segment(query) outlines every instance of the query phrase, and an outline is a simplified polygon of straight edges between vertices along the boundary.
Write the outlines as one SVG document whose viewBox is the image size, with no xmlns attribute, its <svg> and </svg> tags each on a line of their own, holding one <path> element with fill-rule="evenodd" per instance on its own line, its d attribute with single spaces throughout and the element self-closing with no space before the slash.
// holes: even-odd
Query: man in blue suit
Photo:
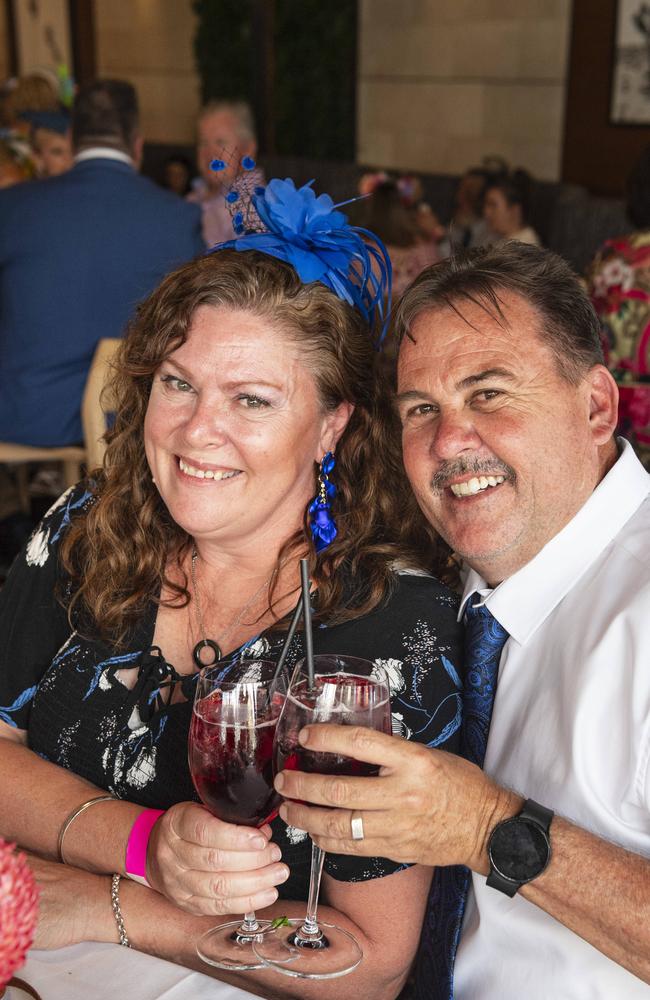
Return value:
<svg viewBox="0 0 650 1000">
<path fill-rule="evenodd" d="M 136 172 L 142 153 L 136 92 L 128 82 L 100 79 L 81 89 L 74 103 L 72 126 L 75 163 L 70 172 L 47 180 L 19 185 L 0 193 L 0 440 L 37 446 L 62 446 L 82 441 L 80 402 L 94 350 L 100 338 L 120 336 L 136 305 L 175 267 L 203 251 L 199 208 L 159 188 Z"/>
</svg>

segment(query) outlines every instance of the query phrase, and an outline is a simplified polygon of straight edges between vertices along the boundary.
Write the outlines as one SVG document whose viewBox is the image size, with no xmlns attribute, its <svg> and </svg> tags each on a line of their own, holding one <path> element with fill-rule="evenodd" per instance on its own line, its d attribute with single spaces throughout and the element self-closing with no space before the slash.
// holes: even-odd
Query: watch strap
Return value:
<svg viewBox="0 0 650 1000">
<path fill-rule="evenodd" d="M 519 889 L 523 883 L 505 878 L 491 864 L 490 871 L 487 877 L 486 885 L 500 891 L 509 897 L 513 897 Z"/>
<path fill-rule="evenodd" d="M 554 817 L 554 812 L 531 799 L 527 799 L 518 816 L 519 818 L 526 819 L 536 823 L 541 827 L 548 836 L 551 823 Z"/>
</svg>

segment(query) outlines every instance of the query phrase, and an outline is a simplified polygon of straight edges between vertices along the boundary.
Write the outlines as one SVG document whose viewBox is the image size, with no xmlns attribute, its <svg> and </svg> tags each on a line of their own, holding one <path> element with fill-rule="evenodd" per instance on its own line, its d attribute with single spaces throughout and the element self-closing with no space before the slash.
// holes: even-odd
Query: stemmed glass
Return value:
<svg viewBox="0 0 650 1000">
<path fill-rule="evenodd" d="M 272 753 L 275 728 L 284 702 L 286 682 L 282 677 L 273 680 L 277 664 L 266 660 L 236 660 L 227 665 L 220 663 L 201 672 L 197 682 L 188 744 L 189 765 L 193 782 L 201 800 L 214 815 L 228 823 L 260 827 L 275 816 L 280 799 L 273 789 Z M 253 940 L 271 927 L 271 921 L 259 921 L 253 911 L 245 914 L 243 921 L 231 921 L 211 929 L 198 940 L 197 953 L 203 961 L 218 968 L 242 970 L 263 967 L 250 948 Z"/>
<path fill-rule="evenodd" d="M 293 673 L 275 735 L 274 770 L 292 769 L 321 774 L 365 776 L 378 774 L 378 767 L 342 755 L 307 750 L 297 741 L 300 730 L 309 723 L 330 722 L 345 725 L 363 726 L 391 734 L 391 720 L 388 679 L 383 668 L 361 658 L 331 654 L 314 655 L 314 684 L 311 688 L 306 660 L 299 661 Z M 317 905 L 325 852 L 312 843 L 311 873 L 306 917 L 291 919 L 272 933 L 253 942 L 254 953 L 268 965 L 289 976 L 308 979 L 327 979 L 351 973 L 362 959 L 362 950 L 353 935 L 336 925 L 317 922 Z"/>
</svg>

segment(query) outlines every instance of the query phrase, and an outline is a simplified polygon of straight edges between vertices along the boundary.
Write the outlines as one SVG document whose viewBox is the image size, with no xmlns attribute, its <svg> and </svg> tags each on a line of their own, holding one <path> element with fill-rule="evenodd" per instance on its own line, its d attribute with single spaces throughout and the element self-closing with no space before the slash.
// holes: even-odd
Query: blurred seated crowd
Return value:
<svg viewBox="0 0 650 1000">
<path fill-rule="evenodd" d="M 70 107 L 62 97 L 56 80 L 42 73 L 9 80 L 0 91 L 0 328 L 0 441 L 50 447 L 83 443 L 78 409 L 94 351 L 101 337 L 120 337 L 137 305 L 172 268 L 214 244 L 233 237 L 232 218 L 224 199 L 234 164 L 244 157 L 257 158 L 257 141 L 252 112 L 245 102 L 211 101 L 198 112 L 195 160 L 184 150 L 170 148 L 152 181 L 140 173 L 145 138 L 140 131 L 137 94 L 125 81 L 96 81 L 79 88 Z M 491 155 L 459 177 L 443 224 L 423 193 L 421 179 L 414 174 L 375 168 L 364 173 L 345 210 L 354 224 L 374 232 L 385 243 L 393 265 L 393 302 L 423 269 L 465 248 L 512 240 L 539 245 L 543 242 L 531 223 L 531 193 L 536 182 L 527 172 Z M 621 429 L 634 443 L 650 468 L 650 149 L 633 169 L 627 187 L 627 212 L 634 233 L 613 232 L 583 275 L 601 320 L 607 360 L 621 387 Z M 12 467 L 0 465 L 0 572 L 22 537 L 12 538 Z M 55 493 L 61 485 L 55 467 L 38 467 L 33 474 L 33 492 Z M 215 173 L 210 164 L 222 157 L 227 169 Z M 256 165 L 253 183 L 264 184 L 264 171 Z"/>
</svg>

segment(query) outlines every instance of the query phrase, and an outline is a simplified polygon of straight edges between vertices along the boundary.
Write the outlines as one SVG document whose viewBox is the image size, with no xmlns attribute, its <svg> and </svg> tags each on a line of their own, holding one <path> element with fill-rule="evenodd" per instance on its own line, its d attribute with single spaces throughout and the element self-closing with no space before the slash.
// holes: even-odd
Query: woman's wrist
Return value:
<svg viewBox="0 0 650 1000">
<path fill-rule="evenodd" d="M 100 874 L 105 875 L 124 871 L 125 850 L 129 835 L 135 821 L 142 811 L 142 807 L 116 798 L 113 802 L 106 801 L 96 807 L 90 808 L 77 818 L 69 828 L 65 837 L 65 859 L 67 864 Z"/>
<path fill-rule="evenodd" d="M 127 840 L 125 852 L 124 870 L 127 877 L 148 887 L 152 887 L 149 877 L 148 861 L 148 849 L 153 828 L 164 813 L 164 810 L 156 809 L 143 809 L 136 818 L 132 826 Z"/>
</svg>

